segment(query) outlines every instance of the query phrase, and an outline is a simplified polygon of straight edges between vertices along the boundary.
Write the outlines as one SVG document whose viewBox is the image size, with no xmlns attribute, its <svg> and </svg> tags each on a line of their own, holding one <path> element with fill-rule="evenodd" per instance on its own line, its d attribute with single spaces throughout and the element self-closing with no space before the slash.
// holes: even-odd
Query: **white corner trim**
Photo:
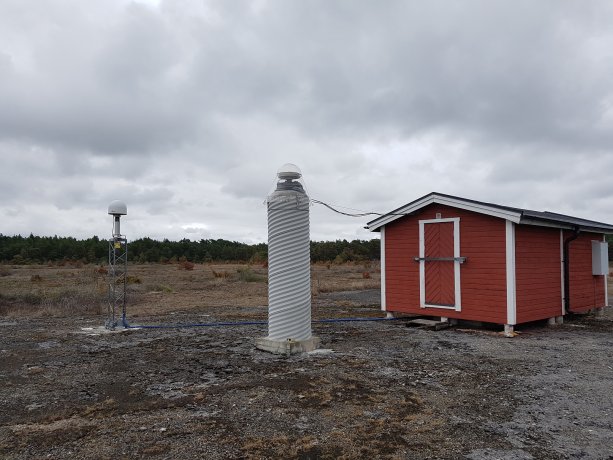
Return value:
<svg viewBox="0 0 613 460">
<path fill-rule="evenodd" d="M 560 260 L 561 282 L 561 315 L 564 316 L 565 312 L 565 284 L 564 277 L 565 279 L 564 268 L 564 238 L 563 236 L 564 230 L 560 228 Z"/>
<path fill-rule="evenodd" d="M 386 312 L 386 266 L 385 253 L 386 249 L 385 238 L 385 227 L 382 227 L 380 233 L 380 279 L 381 289 L 380 287 L 381 295 L 381 310 Z"/>
<path fill-rule="evenodd" d="M 604 307 L 608 306 L 608 291 L 607 274 L 605 274 L 604 277 L 604 287 L 605 303 Z M 606 237 L 606 235 L 603 235 L 603 240 L 605 243 L 607 242 Z"/>
<path fill-rule="evenodd" d="M 517 321 L 516 291 L 515 248 L 515 225 L 512 221 L 506 220 L 506 261 L 507 305 L 507 325 L 515 325 Z"/>
<path fill-rule="evenodd" d="M 419 269 L 420 291 L 420 308 L 426 308 L 425 297 L 425 261 L 420 259 L 419 264 Z M 425 252 L 424 229 L 424 223 L 421 221 L 419 221 L 419 258 L 422 259 L 425 257 Z"/>
<path fill-rule="evenodd" d="M 454 221 L 454 258 L 456 258 L 454 262 L 454 273 L 455 305 L 455 310 L 459 312 L 461 309 L 461 290 L 460 269 L 461 265 L 457 258 L 462 257 L 460 256 L 460 228 L 459 223 L 461 219 L 457 218 Z"/>
<path fill-rule="evenodd" d="M 420 290 L 420 308 L 433 308 L 450 309 L 461 312 L 461 289 L 460 270 L 461 264 L 458 260 L 454 261 L 454 295 L 455 305 L 451 307 L 427 304 L 425 300 L 425 261 L 420 259 L 419 264 Z M 425 257 L 425 224 L 453 223 L 454 227 L 454 258 L 460 258 L 460 217 L 455 218 L 433 219 L 419 220 L 419 258 L 422 259 Z"/>
</svg>

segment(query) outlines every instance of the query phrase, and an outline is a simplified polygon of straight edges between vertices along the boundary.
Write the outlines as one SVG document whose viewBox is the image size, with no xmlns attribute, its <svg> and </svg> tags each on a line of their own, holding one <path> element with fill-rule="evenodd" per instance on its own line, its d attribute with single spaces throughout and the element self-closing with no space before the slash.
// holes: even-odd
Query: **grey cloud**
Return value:
<svg viewBox="0 0 613 460">
<path fill-rule="evenodd" d="M 15 231 L 59 231 L 56 227 L 37 227 L 45 214 L 79 212 L 93 233 L 110 199 L 120 198 L 128 202 L 134 231 L 165 237 L 182 236 L 198 222 L 206 223 L 211 235 L 258 241 L 266 238 L 265 209 L 258 205 L 272 188 L 276 168 L 289 160 L 302 167 L 308 192 L 315 198 L 360 209 L 386 211 L 433 190 L 514 205 L 590 214 L 600 220 L 613 220 L 606 198 L 613 198 L 607 171 L 613 167 L 613 113 L 612 6 L 606 1 L 583 3 L 544 1 L 497 2 L 473 0 L 457 4 L 445 1 L 420 2 L 393 0 L 382 4 L 367 1 L 261 2 L 190 1 L 143 4 L 120 0 L 93 3 L 58 0 L 36 3 L 8 0 L 0 5 L 0 180 L 0 215 L 11 216 L 21 208 L 20 219 L 5 219 Z M 313 208 L 313 230 L 317 238 L 363 236 L 362 223 Z M 157 223 L 161 221 L 175 222 L 170 228 Z"/>
<path fill-rule="evenodd" d="M 36 131 L 45 140 L 68 142 L 101 151 L 136 151 L 180 144 L 196 136 L 199 125 L 209 123 L 211 114 L 242 115 L 264 112 L 295 123 L 308 134 L 356 136 L 387 131 L 390 136 L 405 136 L 439 127 L 478 131 L 485 136 L 517 142 L 585 143 L 596 146 L 610 143 L 613 133 L 598 124 L 603 115 L 602 100 L 607 94 L 612 62 L 590 60 L 576 34 L 595 36 L 594 6 L 579 10 L 562 5 L 549 14 L 553 4 L 469 2 L 472 9 L 434 2 L 427 5 L 393 1 L 384 8 L 372 3 L 298 3 L 272 2 L 258 15 L 244 4 L 215 3 L 222 25 L 135 5 L 126 6 L 108 30 L 96 24 L 82 45 L 65 37 L 69 32 L 51 34 L 50 45 L 42 46 L 38 62 L 46 80 L 31 78 L 32 94 L 15 101 L 12 116 L 4 118 L 5 133 L 23 136 Z M 580 31 L 565 28 L 567 14 L 579 15 L 574 24 Z M 61 50 L 71 59 L 52 60 Z M 82 29 L 69 24 L 75 34 Z M 569 68 L 568 60 L 579 64 Z"/>
</svg>

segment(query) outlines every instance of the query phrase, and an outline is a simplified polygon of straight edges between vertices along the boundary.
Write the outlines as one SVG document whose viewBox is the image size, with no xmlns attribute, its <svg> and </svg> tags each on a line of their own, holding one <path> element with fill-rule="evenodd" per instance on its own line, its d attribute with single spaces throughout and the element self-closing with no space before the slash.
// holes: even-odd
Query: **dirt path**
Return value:
<svg viewBox="0 0 613 460">
<path fill-rule="evenodd" d="M 488 330 L 451 329 L 435 332 L 406 328 L 401 321 L 358 323 L 314 324 L 314 331 L 326 348 L 315 353 L 286 358 L 255 350 L 253 339 L 267 334 L 264 326 L 166 330 L 135 330 L 111 334 L 98 331 L 100 317 L 0 320 L 0 457 L 5 458 L 273 458 L 506 458 L 510 459 L 611 458 L 613 433 L 613 316 L 609 310 L 604 318 L 582 317 L 555 328 L 531 327 L 512 340 Z M 313 309 L 315 316 L 355 316 L 378 315 L 376 292 L 320 295 Z M 200 315 L 179 313 L 154 319 L 171 322 L 259 317 L 266 312 L 256 309 L 202 310 Z"/>
</svg>

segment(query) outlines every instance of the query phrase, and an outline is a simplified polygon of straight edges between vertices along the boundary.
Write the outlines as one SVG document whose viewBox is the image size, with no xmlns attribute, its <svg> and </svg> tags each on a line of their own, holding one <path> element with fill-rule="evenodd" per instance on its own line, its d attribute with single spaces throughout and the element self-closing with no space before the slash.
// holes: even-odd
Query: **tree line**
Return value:
<svg viewBox="0 0 613 460">
<path fill-rule="evenodd" d="M 185 239 L 178 241 L 171 241 L 167 239 L 160 241 L 149 238 L 142 238 L 128 242 L 128 260 L 137 263 L 165 263 L 186 260 L 197 263 L 218 262 L 238 262 L 263 263 L 267 260 L 268 248 L 266 243 L 249 244 L 221 239 L 203 239 L 196 241 Z M 8 236 L 0 234 L 0 263 L 35 264 L 73 260 L 85 263 L 106 263 L 108 258 L 109 242 L 96 236 L 81 240 L 70 237 L 47 237 L 30 235 L 26 237 L 20 235 Z M 380 243 L 378 239 L 371 240 L 342 240 L 318 242 L 312 241 L 310 245 L 312 262 L 335 262 L 339 263 L 351 261 L 378 260 L 380 255 Z"/>
<path fill-rule="evenodd" d="M 160 241 L 149 238 L 142 238 L 129 242 L 128 257 L 129 261 L 139 263 L 164 263 L 182 260 L 186 260 L 197 263 L 218 262 L 239 262 L 262 263 L 267 260 L 268 248 L 266 243 L 249 244 L 221 239 L 203 239 L 196 241 L 185 239 L 178 241 L 171 241 L 167 239 Z M 44 237 L 31 235 L 27 237 L 19 236 L 8 236 L 0 234 L 0 263 L 25 264 L 54 262 L 69 260 L 78 260 L 85 263 L 105 263 L 108 258 L 108 241 L 96 236 L 79 240 L 72 237 Z M 311 261 L 316 262 L 332 262 L 341 263 L 351 261 L 378 260 L 380 256 L 380 239 L 360 240 L 312 241 L 310 245 Z M 613 235 L 607 235 L 607 240 L 613 249 Z M 613 250 L 609 250 L 609 260 L 613 260 Z"/>
</svg>

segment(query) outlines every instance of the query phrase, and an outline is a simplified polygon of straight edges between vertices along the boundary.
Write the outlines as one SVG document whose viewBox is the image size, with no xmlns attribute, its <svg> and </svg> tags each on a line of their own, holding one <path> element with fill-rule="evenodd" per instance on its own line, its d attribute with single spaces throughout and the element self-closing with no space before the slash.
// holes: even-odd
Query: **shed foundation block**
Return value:
<svg viewBox="0 0 613 460">
<path fill-rule="evenodd" d="M 274 340 L 267 337 L 256 339 L 256 348 L 265 351 L 270 352 L 274 354 L 287 355 L 309 352 L 318 348 L 320 344 L 320 339 L 314 336 L 309 339 L 303 340 L 294 340 L 290 339 L 284 340 Z"/>
<path fill-rule="evenodd" d="M 515 335 L 514 331 L 514 327 L 513 325 L 505 324 L 504 327 L 504 336 L 510 338 L 514 337 Z"/>
<path fill-rule="evenodd" d="M 595 316 L 598 317 L 602 317 L 604 314 L 604 307 L 600 307 L 595 309 Z"/>
<path fill-rule="evenodd" d="M 558 316 L 554 317 L 548 318 L 547 322 L 548 326 L 555 326 L 563 324 L 563 316 Z"/>
<path fill-rule="evenodd" d="M 457 326 L 458 324 L 458 320 L 454 318 L 445 317 L 441 317 L 440 321 L 448 323 L 449 326 Z"/>
</svg>

